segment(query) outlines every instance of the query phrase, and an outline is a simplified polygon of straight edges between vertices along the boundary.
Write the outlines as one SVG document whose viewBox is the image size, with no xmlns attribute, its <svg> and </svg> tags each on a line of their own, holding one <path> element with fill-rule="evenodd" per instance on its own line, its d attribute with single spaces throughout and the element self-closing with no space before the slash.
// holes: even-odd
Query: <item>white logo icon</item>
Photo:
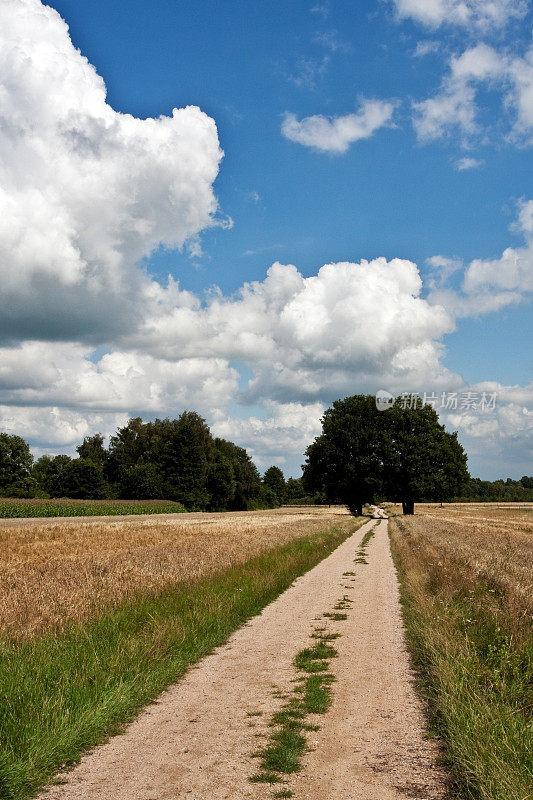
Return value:
<svg viewBox="0 0 533 800">
<path fill-rule="evenodd" d="M 376 408 L 381 411 L 385 411 L 389 409 L 393 406 L 395 399 L 394 395 L 389 392 L 385 390 L 379 389 L 376 394 Z"/>
</svg>

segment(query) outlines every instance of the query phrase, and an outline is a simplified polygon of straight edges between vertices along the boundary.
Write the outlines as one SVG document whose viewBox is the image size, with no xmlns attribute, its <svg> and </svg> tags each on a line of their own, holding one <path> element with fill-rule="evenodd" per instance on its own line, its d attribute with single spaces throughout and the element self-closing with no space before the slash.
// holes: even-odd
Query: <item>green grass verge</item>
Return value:
<svg viewBox="0 0 533 800">
<path fill-rule="evenodd" d="M 290 586 L 294 579 L 316 565 L 352 533 L 331 527 L 328 531 L 295 540 L 221 574 L 191 585 L 180 585 L 155 597 L 138 597 L 113 612 L 82 625 L 72 626 L 63 634 L 22 641 L 0 641 L 0 799 L 24 800 L 51 778 L 61 765 L 75 763 L 82 751 L 114 733 L 142 707 L 168 685 L 181 677 L 189 666 L 224 642 L 232 632 Z"/>
<path fill-rule="evenodd" d="M 0 518 L 24 518 L 57 517 L 132 515 L 180 513 L 187 511 L 182 504 L 177 502 L 161 500 L 146 501 L 114 500 L 32 499 L 11 499 L 1 498 L 0 503 Z"/>
<path fill-rule="evenodd" d="M 450 794 L 461 800 L 527 800 L 533 797 L 533 639 L 529 620 L 519 622 L 517 614 L 505 607 L 493 590 L 458 562 L 444 563 L 401 529 L 391 532 L 392 553 L 400 580 L 403 612 L 413 664 L 419 675 L 419 691 L 426 700 L 431 733 L 443 741 L 445 762 L 450 778 Z"/>
</svg>

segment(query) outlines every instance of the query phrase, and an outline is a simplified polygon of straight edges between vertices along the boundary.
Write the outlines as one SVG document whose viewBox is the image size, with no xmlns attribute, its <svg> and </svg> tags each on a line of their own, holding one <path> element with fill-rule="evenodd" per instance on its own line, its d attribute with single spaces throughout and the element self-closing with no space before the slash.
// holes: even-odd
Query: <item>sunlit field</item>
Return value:
<svg viewBox="0 0 533 800">
<path fill-rule="evenodd" d="M 75 762 L 83 750 L 115 732 L 145 704 L 243 624 L 333 550 L 365 520 L 356 520 L 343 509 L 322 507 L 221 514 L 196 514 L 117 521 L 26 523 L 9 520 L 0 529 L 0 588 L 2 629 L 0 639 L 0 685 L 4 701 L 0 707 L 0 797 L 27 798 L 62 766 Z"/>
<path fill-rule="evenodd" d="M 417 504 L 414 516 L 395 516 L 390 523 L 392 547 L 402 583 L 406 621 L 415 665 L 420 671 L 422 689 L 427 696 L 434 726 L 444 740 L 456 796 L 500 800 L 523 800 L 531 796 L 533 781 L 532 763 L 533 659 L 532 619 L 533 608 L 533 504 L 444 504 Z"/>
<path fill-rule="evenodd" d="M 333 522 L 347 527 L 353 520 L 343 508 L 313 507 L 219 514 L 189 514 L 176 518 L 155 517 L 120 521 L 65 522 L 55 521 L 43 524 L 6 523 L 3 528 L 0 522 L 0 635 L 20 636 L 62 630 L 68 622 L 79 622 L 100 611 L 115 607 L 139 594 L 157 593 L 182 581 L 191 582 L 224 570 L 298 538 L 322 531 Z"/>
</svg>

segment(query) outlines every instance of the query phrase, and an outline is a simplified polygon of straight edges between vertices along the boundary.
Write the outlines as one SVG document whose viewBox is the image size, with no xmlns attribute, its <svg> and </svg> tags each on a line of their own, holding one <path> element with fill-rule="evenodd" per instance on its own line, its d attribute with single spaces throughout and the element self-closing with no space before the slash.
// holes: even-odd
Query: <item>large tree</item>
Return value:
<svg viewBox="0 0 533 800">
<path fill-rule="evenodd" d="M 287 493 L 285 477 L 281 469 L 274 465 L 266 470 L 263 477 L 263 485 L 272 492 L 275 497 L 277 505 L 281 505 L 285 502 Z"/>
<path fill-rule="evenodd" d="M 235 474 L 231 460 L 223 453 L 220 449 L 216 448 L 213 454 L 207 470 L 207 474 L 206 487 L 210 497 L 209 506 L 210 510 L 217 511 L 228 509 L 232 506 L 235 496 L 236 485 Z"/>
<path fill-rule="evenodd" d="M 215 453 L 219 452 L 230 462 L 233 473 L 234 483 L 233 497 L 228 496 L 225 508 L 232 510 L 246 510 L 250 502 L 255 500 L 259 497 L 261 490 L 261 479 L 257 468 L 244 448 L 240 447 L 229 441 L 217 437 L 214 441 L 215 447 Z"/>
<path fill-rule="evenodd" d="M 416 500 L 444 500 L 460 494 L 469 477 L 466 465 L 466 456 L 455 434 L 449 434 L 439 422 L 435 410 L 419 401 L 414 408 L 405 408 L 399 399 L 390 410 L 382 411 L 377 410 L 374 396 L 357 395 L 336 402 L 325 413 L 323 419 L 323 432 L 308 448 L 303 478 L 307 491 L 323 491 L 330 500 L 346 503 L 354 514 L 361 514 L 363 503 L 374 502 L 380 495 L 402 503 L 404 513 L 413 514 Z"/>
<path fill-rule="evenodd" d="M 333 402 L 333 407 L 326 411 L 322 419 L 323 433 L 307 448 L 303 476 L 304 486 L 309 493 L 323 492 L 330 502 L 344 502 L 355 515 L 361 515 L 364 503 L 374 501 L 382 489 L 383 469 L 381 441 L 382 413 L 377 410 L 374 396 L 357 395 Z"/>
</svg>

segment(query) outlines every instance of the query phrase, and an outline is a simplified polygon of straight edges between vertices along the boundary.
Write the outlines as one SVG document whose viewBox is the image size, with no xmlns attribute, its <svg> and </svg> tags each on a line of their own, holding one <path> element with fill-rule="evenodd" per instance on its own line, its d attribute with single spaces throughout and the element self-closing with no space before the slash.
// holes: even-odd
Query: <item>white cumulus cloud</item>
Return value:
<svg viewBox="0 0 533 800">
<path fill-rule="evenodd" d="M 434 288 L 428 297 L 429 301 L 445 307 L 454 316 L 473 316 L 499 310 L 505 306 L 518 304 L 529 298 L 530 294 L 533 290 L 533 200 L 519 202 L 518 219 L 511 227 L 525 237 L 525 246 L 516 248 L 510 247 L 505 249 L 500 257 L 492 259 L 474 259 L 465 268 L 460 292 L 444 288 L 436 288 L 437 283 L 430 283 L 430 288 Z M 447 261 L 451 264 L 454 260 L 438 256 L 428 260 L 430 264 L 446 266 Z"/>
<path fill-rule="evenodd" d="M 500 52 L 486 44 L 480 44 L 464 51 L 461 55 L 452 57 L 449 70 L 438 92 L 430 98 L 413 104 L 414 114 L 413 123 L 419 140 L 425 142 L 432 141 L 457 132 L 467 141 L 477 134 L 488 134 L 479 121 L 478 93 L 480 88 L 489 88 L 499 92 L 501 99 L 500 117 L 507 122 L 507 139 L 528 145 L 533 143 L 533 46 L 522 56 Z"/>
<path fill-rule="evenodd" d="M 135 298 L 147 281 L 134 265 L 158 246 L 181 247 L 213 223 L 217 205 L 212 186 L 222 156 L 214 121 L 194 106 L 173 110 L 172 115 L 147 120 L 116 112 L 106 101 L 105 83 L 93 67 L 72 44 L 66 24 L 55 10 L 35 0 L 3 0 L 0 7 L 0 258 L 3 294 L 1 336 L 31 335 L 31 328 L 60 336 L 54 320 L 66 318 L 66 334 L 96 327 L 115 330 L 131 319 Z M 124 309 L 112 315 L 111 302 Z"/>
<path fill-rule="evenodd" d="M 365 99 L 361 102 L 359 111 L 344 116 L 328 117 L 321 115 L 317 115 L 306 117 L 300 120 L 292 113 L 287 113 L 282 124 L 282 134 L 290 140 L 323 152 L 338 154 L 345 153 L 352 144 L 360 140 L 369 138 L 379 129 L 391 123 L 395 105 L 392 101 Z"/>
<path fill-rule="evenodd" d="M 397 14 L 400 18 L 410 18 L 430 28 L 434 29 L 442 25 L 451 25 L 469 28 L 476 28 L 485 31 L 491 28 L 501 28 L 514 19 L 521 19 L 527 12 L 527 2 L 523 0 L 391 0 L 394 4 Z"/>
</svg>

